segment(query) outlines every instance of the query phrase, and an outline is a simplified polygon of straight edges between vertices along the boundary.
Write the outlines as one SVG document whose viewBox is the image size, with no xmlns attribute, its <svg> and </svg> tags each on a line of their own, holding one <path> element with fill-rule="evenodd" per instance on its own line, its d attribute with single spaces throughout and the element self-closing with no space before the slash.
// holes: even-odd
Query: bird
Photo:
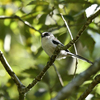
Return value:
<svg viewBox="0 0 100 100">
<path fill-rule="evenodd" d="M 51 57 L 53 54 L 57 46 L 57 45 L 61 44 L 59 45 L 65 46 L 56 38 L 55 37 L 51 32 L 43 32 L 41 35 L 41 42 L 43 50 L 46 52 L 49 57 Z M 92 64 L 94 63 L 85 58 L 79 55 L 74 54 L 72 53 L 68 50 L 61 50 L 59 54 L 58 54 L 56 59 L 61 60 L 59 59 L 64 59 L 68 56 L 69 56 L 73 57 L 78 58 L 87 62 L 91 64 Z"/>
</svg>

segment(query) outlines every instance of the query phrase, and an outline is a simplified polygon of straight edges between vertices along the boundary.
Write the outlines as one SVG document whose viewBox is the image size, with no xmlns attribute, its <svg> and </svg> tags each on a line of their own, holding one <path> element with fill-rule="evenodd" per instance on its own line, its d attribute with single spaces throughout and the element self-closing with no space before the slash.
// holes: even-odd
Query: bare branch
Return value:
<svg viewBox="0 0 100 100">
<path fill-rule="evenodd" d="M 60 52 L 59 45 L 58 45 L 54 52 L 54 53 L 50 59 L 47 63 L 47 64 L 43 69 L 32 82 L 32 83 L 29 84 L 23 92 L 28 92 L 33 86 L 37 84 L 37 82 L 41 81 L 46 72 L 54 62 L 59 52 Z"/>
<path fill-rule="evenodd" d="M 84 100 L 93 89 L 96 85 L 100 83 L 100 74 L 96 76 L 92 82 L 84 92 L 78 99 L 79 100 Z"/>
<path fill-rule="evenodd" d="M 24 24 L 30 28 L 34 29 L 34 30 L 39 32 L 41 34 L 40 30 L 38 30 L 32 26 L 29 22 L 22 20 L 21 17 L 20 17 L 16 15 L 12 16 L 0 16 L 0 19 L 17 19 L 24 23 Z"/>
<path fill-rule="evenodd" d="M 14 81 L 18 86 L 19 87 L 23 86 L 23 85 L 15 74 L 10 66 L 7 61 L 2 52 L 0 50 L 0 60 L 2 64 L 8 73 Z"/>
<path fill-rule="evenodd" d="M 70 47 L 75 43 L 76 43 L 76 42 L 83 33 L 88 26 L 92 21 L 93 19 L 97 17 L 100 13 L 100 10 L 99 10 L 94 14 L 89 17 L 89 19 L 88 17 L 86 22 L 81 29 L 79 31 L 76 37 L 65 46 L 61 48 L 64 50 L 68 49 Z"/>
<path fill-rule="evenodd" d="M 67 28 L 72 40 L 73 40 L 73 37 L 70 29 L 67 23 L 62 14 L 61 15 L 61 16 L 63 20 L 64 21 Z M 76 56 L 78 54 L 77 51 L 75 44 L 73 44 L 74 46 Z M 76 59 L 77 59 L 77 58 L 76 57 Z"/>
<path fill-rule="evenodd" d="M 16 74 L 13 72 L 12 68 L 10 66 L 8 63 L 2 52 L 0 51 L 0 60 L 5 69 L 14 81 L 17 86 L 17 87 L 19 91 L 19 100 L 24 100 L 24 98 L 21 98 L 24 97 L 24 94 L 21 93 L 21 92 L 25 87 L 21 82 L 18 77 L 16 76 Z M 20 90 L 22 90 L 20 91 Z M 22 96 L 23 95 L 23 96 Z"/>
<path fill-rule="evenodd" d="M 100 69 L 100 58 L 96 61 L 95 62 L 95 63 L 88 68 L 88 69 L 81 73 L 69 83 L 69 84 L 62 88 L 62 90 L 58 92 L 57 96 L 51 100 L 63 100 L 69 97 L 70 95 L 78 90 L 79 86 L 83 84 L 83 82 L 89 79 L 91 75 L 93 75 L 97 73 Z"/>
<path fill-rule="evenodd" d="M 53 66 L 57 75 L 60 82 L 63 87 L 64 85 L 62 78 L 55 65 L 54 63 Z"/>
<path fill-rule="evenodd" d="M 67 28 L 72 40 L 73 40 L 73 37 L 70 29 L 67 23 L 62 14 L 61 15 L 61 16 L 63 20 L 64 21 Z M 74 77 L 75 77 L 76 72 L 78 63 L 78 59 L 76 57 L 76 62 L 75 66 Z M 77 49 L 75 43 L 73 44 L 74 46 L 76 56 L 78 54 Z"/>
<path fill-rule="evenodd" d="M 54 52 L 54 53 L 50 59 L 47 63 L 47 64 L 43 69 L 36 77 L 32 82 L 33 83 L 31 83 L 25 88 L 21 90 L 21 93 L 26 93 L 27 92 L 35 85 L 40 81 L 41 81 L 46 72 L 54 62 L 56 58 L 60 51 L 60 47 L 61 49 L 60 45 L 58 45 Z"/>
</svg>

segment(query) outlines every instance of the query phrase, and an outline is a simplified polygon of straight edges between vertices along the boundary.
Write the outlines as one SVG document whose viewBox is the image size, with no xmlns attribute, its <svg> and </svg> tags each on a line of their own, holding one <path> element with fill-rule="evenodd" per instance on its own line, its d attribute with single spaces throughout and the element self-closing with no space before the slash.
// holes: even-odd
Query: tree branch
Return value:
<svg viewBox="0 0 100 100">
<path fill-rule="evenodd" d="M 21 17 L 20 17 L 16 15 L 12 16 L 0 16 L 0 19 L 17 19 L 24 23 L 24 24 L 30 28 L 34 29 L 34 30 L 39 32 L 41 34 L 40 30 L 38 30 L 32 26 L 29 22 L 22 20 Z"/>
<path fill-rule="evenodd" d="M 23 99 L 25 98 L 22 99 L 23 96 L 24 98 L 24 93 L 23 95 L 21 92 L 25 87 L 21 82 L 14 72 L 13 71 L 9 64 L 8 63 L 2 52 L 0 50 L 0 60 L 5 69 L 14 81 L 17 86 L 17 87 L 19 91 L 20 96 L 19 94 L 19 100 L 25 100 Z M 21 91 L 20 92 L 20 90 L 21 90 Z"/>
<path fill-rule="evenodd" d="M 64 84 L 61 76 L 54 63 L 53 65 L 54 69 L 56 73 L 61 84 L 61 86 L 64 86 Z"/>
<path fill-rule="evenodd" d="M 91 75 L 93 75 L 97 73 L 100 69 L 100 58 L 96 61 L 95 62 L 95 63 L 88 68 L 88 69 L 81 73 L 69 83 L 69 84 L 62 88 L 62 90 L 58 92 L 58 93 L 55 98 L 51 99 L 54 100 L 63 100 L 67 98 L 71 95 L 72 95 L 72 93 L 76 92 L 78 90 L 79 86 L 83 84 L 83 82 L 89 79 Z"/>
<path fill-rule="evenodd" d="M 61 15 L 62 18 L 65 23 L 67 29 L 69 33 L 72 40 L 73 40 L 73 37 L 70 29 L 67 23 L 62 14 Z M 76 57 L 76 63 L 75 67 L 74 76 L 75 77 L 76 72 L 78 63 L 78 59 Z M 78 55 L 77 49 L 75 43 L 73 44 L 74 46 L 75 54 Z"/>
<path fill-rule="evenodd" d="M 96 76 L 92 82 L 84 92 L 78 99 L 79 100 L 84 100 L 93 89 L 96 85 L 100 83 L 100 74 Z"/>
<path fill-rule="evenodd" d="M 14 81 L 18 86 L 19 87 L 23 86 L 23 85 L 15 74 L 10 66 L 7 61 L 2 52 L 0 50 L 0 60 L 2 64 L 8 73 Z"/>
<path fill-rule="evenodd" d="M 54 62 L 59 52 L 60 52 L 59 45 L 58 45 L 54 52 L 54 53 L 50 59 L 47 63 L 47 64 L 43 69 L 32 82 L 32 83 L 29 84 L 24 91 L 24 92 L 28 92 L 33 86 L 37 84 L 37 82 L 41 81 L 43 76 L 44 76 L 46 72 Z"/>
<path fill-rule="evenodd" d="M 96 13 L 87 18 L 87 20 L 85 24 L 83 26 L 79 31 L 76 37 L 65 46 L 61 48 L 63 49 L 61 50 L 65 50 L 72 46 L 75 42 L 76 44 L 76 42 L 83 33 L 84 31 L 92 21 L 92 20 L 98 16 L 99 14 L 100 16 L 100 8 Z"/>
</svg>

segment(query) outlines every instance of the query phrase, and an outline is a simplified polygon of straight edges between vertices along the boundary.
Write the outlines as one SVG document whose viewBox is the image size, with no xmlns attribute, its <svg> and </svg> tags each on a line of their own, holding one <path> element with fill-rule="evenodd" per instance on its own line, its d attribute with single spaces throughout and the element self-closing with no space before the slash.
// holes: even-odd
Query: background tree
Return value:
<svg viewBox="0 0 100 100">
<path fill-rule="evenodd" d="M 87 17 L 89 17 L 91 10 L 93 15 L 100 7 L 100 1 L 98 0 L 88 0 L 90 1 L 82 0 L 32 0 L 25 0 L 21 1 L 21 0 L 16 1 L 10 0 L 1 0 L 0 3 L 0 50 L 2 51 L 8 62 L 18 77 L 25 86 L 32 82 L 32 81 L 41 71 L 49 60 L 49 58 L 47 54 L 42 50 L 41 45 L 41 39 L 40 32 L 49 31 L 53 33 L 60 41 L 66 45 L 67 44 L 68 44 L 71 39 L 67 29 L 63 20 L 60 14 L 61 13 L 67 21 L 73 36 L 74 37 L 76 37 L 78 32 L 86 22 L 87 21 Z M 99 42 L 100 36 L 100 15 L 99 15 L 90 23 L 88 27 L 80 37 L 78 41 L 77 40 L 76 45 L 78 52 L 78 54 L 94 62 L 100 57 L 100 40 Z M 62 90 L 62 86 L 56 73 L 53 67 L 51 66 L 46 73 L 42 80 L 43 81 L 38 82 L 27 94 L 25 98 L 27 100 L 49 100 L 57 95 L 58 91 Z M 0 62 L 0 99 L 5 100 L 17 100 L 18 98 L 18 92 L 15 83 L 7 73 L 4 68 L 2 64 Z M 72 57 L 67 57 L 66 59 L 58 61 L 56 59 L 55 63 L 56 67 L 62 78 L 65 87 L 74 77 L 75 65 L 75 59 L 70 58 Z M 85 91 L 89 84 L 93 81 L 94 75 L 91 76 L 91 77 L 78 88 L 77 92 L 75 92 L 70 96 L 66 99 L 72 100 L 75 100 L 79 98 L 81 94 Z M 81 60 L 78 60 L 78 67 L 76 72 L 76 76 L 85 70 L 91 65 Z M 98 100 L 100 97 L 100 87 L 99 85 L 95 87 L 95 88 L 91 93 L 91 100 Z M 74 50 L 73 45 L 69 50 L 75 54 Z M 88 10 L 86 9 L 90 7 L 92 7 Z"/>
</svg>

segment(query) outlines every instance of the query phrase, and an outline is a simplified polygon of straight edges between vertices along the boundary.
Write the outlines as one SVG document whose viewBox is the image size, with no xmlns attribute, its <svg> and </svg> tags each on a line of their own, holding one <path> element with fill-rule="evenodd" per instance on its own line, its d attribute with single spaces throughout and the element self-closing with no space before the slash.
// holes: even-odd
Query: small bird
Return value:
<svg viewBox="0 0 100 100">
<path fill-rule="evenodd" d="M 52 56 L 54 52 L 56 47 L 57 47 L 58 44 L 62 44 L 60 45 L 65 46 L 56 38 L 55 37 L 52 33 L 48 32 L 43 32 L 41 35 L 42 39 L 41 40 L 43 50 L 47 53 L 50 58 Z M 94 63 L 85 58 L 78 55 L 72 53 L 68 50 L 61 50 L 57 57 L 57 59 L 63 59 L 67 57 L 68 56 L 75 57 L 83 60 L 89 63 L 93 64 Z"/>
</svg>

